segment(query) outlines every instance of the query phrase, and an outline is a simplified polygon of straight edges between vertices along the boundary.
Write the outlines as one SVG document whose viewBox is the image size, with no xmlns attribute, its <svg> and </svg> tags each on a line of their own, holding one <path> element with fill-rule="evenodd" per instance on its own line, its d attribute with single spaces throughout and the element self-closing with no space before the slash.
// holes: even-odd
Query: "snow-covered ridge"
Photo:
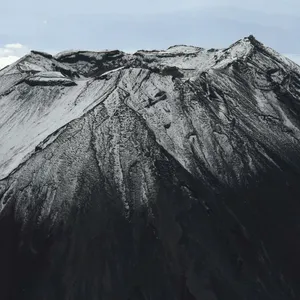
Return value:
<svg viewBox="0 0 300 300">
<path fill-rule="evenodd" d="M 239 59 L 243 60 L 247 58 L 255 47 L 255 43 L 253 41 L 254 37 L 250 36 L 240 40 L 233 44 L 228 49 L 206 49 L 198 47 L 183 45 L 178 45 L 170 47 L 166 50 L 156 51 L 144 51 L 140 50 L 134 54 L 144 57 L 150 62 L 149 65 L 162 65 L 173 66 L 183 70 L 190 70 L 190 76 L 193 76 L 198 73 L 211 69 L 220 69 Z M 186 77 L 189 77 L 188 72 Z"/>
</svg>

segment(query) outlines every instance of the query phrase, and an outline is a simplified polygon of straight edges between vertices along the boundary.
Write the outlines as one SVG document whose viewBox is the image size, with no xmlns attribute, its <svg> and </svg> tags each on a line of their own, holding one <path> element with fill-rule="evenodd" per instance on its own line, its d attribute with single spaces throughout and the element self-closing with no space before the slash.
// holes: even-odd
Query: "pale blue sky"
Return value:
<svg viewBox="0 0 300 300">
<path fill-rule="evenodd" d="M 53 52 L 69 49 L 118 49 L 132 51 L 143 48 L 152 49 L 162 49 L 175 44 L 190 44 L 207 48 L 216 47 L 226 47 L 238 39 L 251 34 L 267 45 L 282 53 L 291 55 L 297 62 L 300 52 L 300 0 L 254 0 L 245 2 L 238 0 L 212 0 L 208 1 L 190 0 L 157 0 L 139 1 L 135 0 L 123 1 L 119 0 L 105 1 L 87 0 L 83 1 L 71 0 L 57 0 L 47 1 L 29 0 L 25 1 L 17 0 L 4 1 L 0 13 L 0 64 L 16 58 L 22 55 L 31 49 Z M 7 44 L 21 44 L 23 47 L 7 47 Z"/>
</svg>

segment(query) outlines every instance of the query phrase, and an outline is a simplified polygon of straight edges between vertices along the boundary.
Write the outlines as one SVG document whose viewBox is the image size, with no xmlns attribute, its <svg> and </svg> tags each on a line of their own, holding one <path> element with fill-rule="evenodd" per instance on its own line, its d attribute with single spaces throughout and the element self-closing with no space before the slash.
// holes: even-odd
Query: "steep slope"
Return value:
<svg viewBox="0 0 300 300">
<path fill-rule="evenodd" d="M 55 56 L 35 51 L 9 67 L 0 71 L 0 175 L 0 238 L 2 246 L 0 250 L 0 288 L 3 299 L 148 299 L 250 299 L 299 299 L 300 245 L 299 231 L 300 161 L 300 67 L 249 36 L 224 49 L 205 49 L 189 46 L 174 46 L 164 51 L 139 51 L 131 55 L 116 50 L 99 52 L 77 51 L 61 53 Z"/>
</svg>

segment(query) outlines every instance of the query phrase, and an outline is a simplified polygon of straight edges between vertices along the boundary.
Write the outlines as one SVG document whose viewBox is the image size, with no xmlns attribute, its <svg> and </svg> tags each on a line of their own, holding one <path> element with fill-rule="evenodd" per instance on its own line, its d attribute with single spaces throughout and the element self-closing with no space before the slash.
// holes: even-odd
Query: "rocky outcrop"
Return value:
<svg viewBox="0 0 300 300">
<path fill-rule="evenodd" d="M 175 299 L 181 300 L 258 299 L 299 299 L 300 241 L 299 237 L 300 155 L 299 131 L 300 67 L 249 36 L 226 49 L 211 50 L 181 45 L 162 51 L 139 51 L 134 54 L 112 51 L 95 52 L 81 51 L 65 52 L 54 57 L 34 52 L 0 72 L 1 91 L 0 156 L 0 242 L 0 283 L 1 299 L 118 299 L 122 300 Z"/>
</svg>

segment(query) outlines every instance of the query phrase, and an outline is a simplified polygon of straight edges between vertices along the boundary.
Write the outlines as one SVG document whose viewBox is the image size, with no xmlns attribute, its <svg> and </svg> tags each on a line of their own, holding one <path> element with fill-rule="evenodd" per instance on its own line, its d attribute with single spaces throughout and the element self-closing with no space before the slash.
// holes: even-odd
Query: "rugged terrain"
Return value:
<svg viewBox="0 0 300 300">
<path fill-rule="evenodd" d="M 34 51 L 0 72 L 0 299 L 61 300 L 97 299 L 110 300 L 278 300 L 300 299 L 300 67 L 250 36 L 224 49 L 210 49 L 181 45 L 162 51 L 138 51 L 131 55 L 120 51 L 70 51 L 55 55 Z"/>
</svg>

